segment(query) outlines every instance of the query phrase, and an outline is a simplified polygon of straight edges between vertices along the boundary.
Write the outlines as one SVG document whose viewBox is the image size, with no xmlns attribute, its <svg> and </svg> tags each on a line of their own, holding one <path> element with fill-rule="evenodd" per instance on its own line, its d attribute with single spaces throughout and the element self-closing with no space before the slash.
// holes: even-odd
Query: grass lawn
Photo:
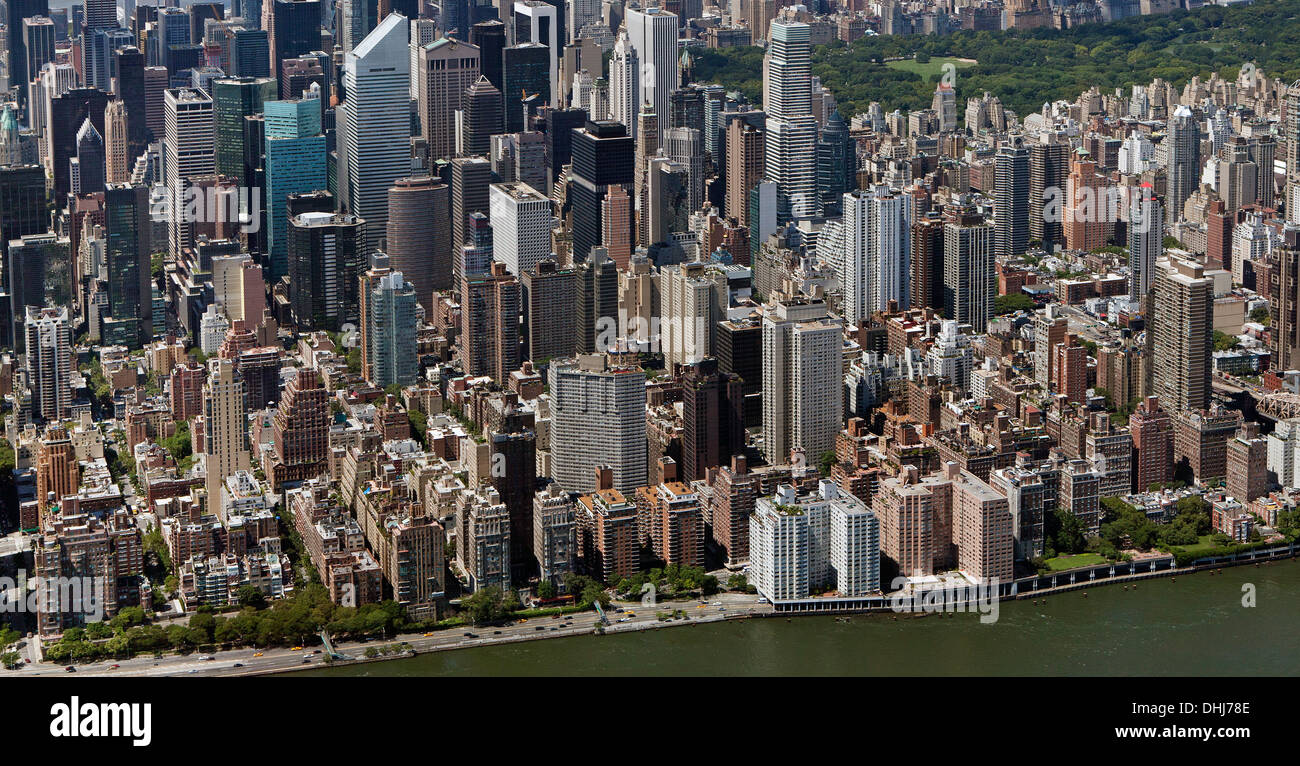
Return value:
<svg viewBox="0 0 1300 766">
<path fill-rule="evenodd" d="M 951 63 L 959 70 L 973 66 L 978 62 L 974 60 L 952 57 L 932 57 L 929 62 L 920 63 L 911 58 L 885 62 L 887 67 L 916 73 L 924 79 L 929 79 L 937 77 L 942 73 L 944 64 Z"/>
<path fill-rule="evenodd" d="M 1095 566 L 1107 563 L 1107 559 L 1101 555 L 1090 553 L 1062 556 L 1045 560 L 1051 572 L 1058 572 L 1083 567 Z"/>
<path fill-rule="evenodd" d="M 1175 551 L 1179 551 L 1191 554 L 1198 554 L 1205 553 L 1223 546 L 1213 542 L 1211 534 L 1200 536 L 1198 543 L 1193 545 L 1177 546 L 1171 546 Z"/>
</svg>

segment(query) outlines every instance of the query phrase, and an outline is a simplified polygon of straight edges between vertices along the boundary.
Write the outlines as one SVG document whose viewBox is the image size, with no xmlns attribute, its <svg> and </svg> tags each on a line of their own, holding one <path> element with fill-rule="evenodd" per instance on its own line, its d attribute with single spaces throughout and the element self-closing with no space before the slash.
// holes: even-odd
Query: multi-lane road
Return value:
<svg viewBox="0 0 1300 766">
<path fill-rule="evenodd" d="M 71 673 L 62 666 L 47 663 L 26 665 L 3 675 L 58 675 L 71 677 L 127 675 L 138 676 L 236 676 L 288 672 L 326 664 L 322 647 L 313 643 L 302 648 L 240 649 L 203 654 L 153 656 L 80 665 Z M 404 635 L 390 640 L 339 643 L 334 648 L 338 653 L 363 659 L 367 649 L 406 643 L 419 653 L 566 636 L 588 635 L 594 632 L 599 622 L 594 612 L 583 612 L 557 617 L 529 618 L 495 626 L 448 629 L 429 634 Z M 771 614 L 771 607 L 752 595 L 726 593 L 713 596 L 703 601 L 669 601 L 653 604 L 615 602 L 607 611 L 609 622 L 604 631 L 609 634 L 700 622 L 708 622 Z M 665 623 L 658 615 L 676 611 L 688 615 Z"/>
</svg>

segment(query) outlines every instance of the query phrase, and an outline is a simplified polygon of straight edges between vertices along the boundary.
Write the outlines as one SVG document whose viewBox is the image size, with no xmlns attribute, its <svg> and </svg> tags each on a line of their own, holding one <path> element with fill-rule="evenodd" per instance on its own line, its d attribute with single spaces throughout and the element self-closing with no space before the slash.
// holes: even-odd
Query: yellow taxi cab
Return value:
<svg viewBox="0 0 1300 766">
<path fill-rule="evenodd" d="M 302 651 L 304 647 L 300 646 L 295 646 L 290 649 L 290 651 Z"/>
</svg>

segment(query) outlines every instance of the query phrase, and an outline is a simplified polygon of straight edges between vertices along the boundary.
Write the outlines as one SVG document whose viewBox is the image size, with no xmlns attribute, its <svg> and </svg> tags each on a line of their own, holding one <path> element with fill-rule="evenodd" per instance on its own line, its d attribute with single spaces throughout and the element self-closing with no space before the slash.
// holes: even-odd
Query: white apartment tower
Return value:
<svg viewBox="0 0 1300 766">
<path fill-rule="evenodd" d="M 38 308 L 27 306 L 25 317 L 25 359 L 31 393 L 32 414 L 47 421 L 58 421 L 71 415 L 72 391 L 70 386 L 71 366 L 71 329 L 67 308 Z"/>
<path fill-rule="evenodd" d="M 770 463 L 779 465 L 789 462 L 791 449 L 799 448 L 813 461 L 824 452 L 835 448 L 836 437 L 842 425 L 843 397 L 842 325 L 839 319 L 830 319 L 825 303 L 819 300 L 800 299 L 779 303 L 765 310 L 762 322 L 763 406 L 763 454 Z"/>
</svg>

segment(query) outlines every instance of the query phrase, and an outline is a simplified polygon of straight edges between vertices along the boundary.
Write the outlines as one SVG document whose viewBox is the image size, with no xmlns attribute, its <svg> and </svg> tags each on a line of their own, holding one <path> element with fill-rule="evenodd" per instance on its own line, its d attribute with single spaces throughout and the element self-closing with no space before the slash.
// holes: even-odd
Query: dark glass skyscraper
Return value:
<svg viewBox="0 0 1300 766">
<path fill-rule="evenodd" d="M 506 46 L 506 28 L 504 23 L 498 19 L 491 19 L 474 24 L 470 29 L 469 42 L 480 48 L 480 73 L 487 78 L 493 86 L 504 93 L 503 66 L 503 52 Z"/>
<path fill-rule="evenodd" d="M 857 166 L 856 143 L 850 135 L 848 125 L 836 109 L 828 118 L 817 145 L 817 187 L 823 215 L 827 217 L 839 216 L 842 212 L 842 195 L 857 189 Z"/>
<path fill-rule="evenodd" d="M 604 120 L 587 122 L 584 128 L 573 133 L 572 144 L 572 170 L 570 194 L 573 226 L 573 261 L 577 263 L 585 260 L 592 247 L 600 246 L 603 241 L 601 204 L 610 185 L 617 184 L 631 185 L 633 181 L 635 142 L 622 123 Z"/>
<path fill-rule="evenodd" d="M 526 102 L 534 96 L 533 103 L 549 103 L 551 99 L 550 86 L 550 53 L 548 47 L 539 43 L 527 43 L 506 48 L 503 53 L 503 93 L 505 113 L 505 133 L 515 133 L 525 130 L 526 122 L 525 118 Z"/>
<path fill-rule="evenodd" d="M 150 276 L 150 222 L 148 189 L 145 185 L 111 184 L 105 188 L 105 254 L 108 276 L 108 315 L 113 322 L 105 322 L 104 339 L 109 342 L 125 341 L 130 347 L 137 348 L 152 334 L 152 322 Z"/>
</svg>

